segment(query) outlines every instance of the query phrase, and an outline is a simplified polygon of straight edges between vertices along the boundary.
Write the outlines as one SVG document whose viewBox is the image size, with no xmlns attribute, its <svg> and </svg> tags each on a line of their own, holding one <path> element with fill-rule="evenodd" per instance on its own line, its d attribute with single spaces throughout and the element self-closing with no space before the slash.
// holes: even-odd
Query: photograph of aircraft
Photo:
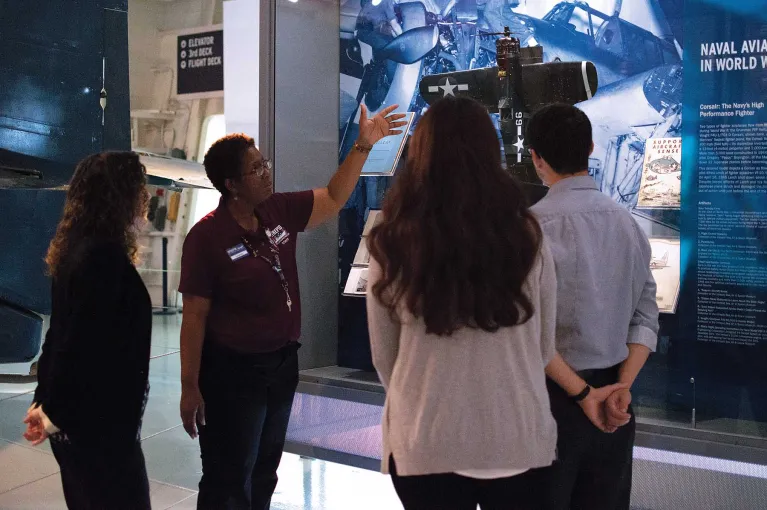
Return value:
<svg viewBox="0 0 767 510">
<path fill-rule="evenodd" d="M 667 157 L 656 159 L 650 162 L 648 166 L 650 171 L 656 174 L 664 174 L 677 173 L 681 171 L 681 164 L 672 157 Z"/>
<path fill-rule="evenodd" d="M 344 0 L 341 6 L 340 57 L 341 61 L 340 136 L 339 157 L 343 157 L 354 142 L 360 103 L 364 102 L 371 112 L 395 103 L 417 115 L 414 125 L 427 106 L 418 92 L 418 84 L 423 76 L 495 66 L 495 34 L 507 26 L 524 47 L 543 47 L 543 62 L 560 61 L 567 62 L 588 61 L 595 64 L 599 78 L 599 90 L 592 99 L 578 105 L 590 118 L 594 127 L 595 150 L 590 170 L 604 192 L 631 210 L 637 205 L 647 138 L 679 136 L 681 122 L 682 78 L 681 36 L 671 28 L 682 15 L 680 3 L 662 0 L 520 1 L 494 0 Z M 378 208 L 388 182 L 366 178 L 347 206 L 359 209 L 362 216 L 366 208 Z"/>
</svg>

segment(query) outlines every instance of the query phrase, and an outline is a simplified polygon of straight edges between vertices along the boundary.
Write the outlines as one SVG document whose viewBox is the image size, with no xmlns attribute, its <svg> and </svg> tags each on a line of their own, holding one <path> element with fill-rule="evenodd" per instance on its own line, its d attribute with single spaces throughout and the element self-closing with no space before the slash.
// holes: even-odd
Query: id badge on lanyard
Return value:
<svg viewBox="0 0 767 510">
<path fill-rule="evenodd" d="M 266 233 L 272 258 L 270 258 L 256 250 L 252 246 L 244 235 L 241 239 L 243 244 L 253 257 L 254 256 L 260 258 L 269 264 L 272 269 L 278 276 L 286 297 L 286 305 L 290 313 L 292 310 L 292 301 L 289 290 L 289 285 L 283 271 L 280 259 L 278 246 L 273 240 L 269 230 L 267 228 Z"/>
</svg>

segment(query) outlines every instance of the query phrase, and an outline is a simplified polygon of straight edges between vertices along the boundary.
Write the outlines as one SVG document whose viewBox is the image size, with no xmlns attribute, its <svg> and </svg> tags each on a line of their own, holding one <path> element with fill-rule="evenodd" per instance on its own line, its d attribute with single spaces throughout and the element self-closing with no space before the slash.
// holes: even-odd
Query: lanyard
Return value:
<svg viewBox="0 0 767 510">
<path fill-rule="evenodd" d="M 278 275 L 281 284 L 286 296 L 286 302 L 289 312 L 292 311 L 292 302 L 289 291 L 289 285 L 282 269 L 279 254 L 279 250 L 276 244 L 272 238 L 269 230 L 266 230 L 266 235 L 269 241 L 270 252 L 274 256 L 273 260 L 253 248 L 251 244 L 245 236 L 240 237 L 243 243 L 252 256 L 260 258 L 268 263 L 274 272 Z"/>
</svg>

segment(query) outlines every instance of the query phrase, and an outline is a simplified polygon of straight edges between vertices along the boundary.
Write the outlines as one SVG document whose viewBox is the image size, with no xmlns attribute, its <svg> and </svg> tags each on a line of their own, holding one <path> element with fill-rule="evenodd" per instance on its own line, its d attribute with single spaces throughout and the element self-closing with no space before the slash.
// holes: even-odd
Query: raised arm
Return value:
<svg viewBox="0 0 767 510">
<path fill-rule="evenodd" d="M 386 136 L 400 134 L 401 130 L 397 130 L 408 123 L 399 120 L 404 118 L 406 114 L 392 114 L 399 105 L 393 105 L 386 108 L 368 120 L 365 104 L 361 105 L 359 138 L 326 187 L 313 190 L 314 196 L 314 203 L 311 215 L 306 228 L 313 228 L 336 216 L 349 199 L 360 177 L 362 168 L 373 145 Z"/>
</svg>

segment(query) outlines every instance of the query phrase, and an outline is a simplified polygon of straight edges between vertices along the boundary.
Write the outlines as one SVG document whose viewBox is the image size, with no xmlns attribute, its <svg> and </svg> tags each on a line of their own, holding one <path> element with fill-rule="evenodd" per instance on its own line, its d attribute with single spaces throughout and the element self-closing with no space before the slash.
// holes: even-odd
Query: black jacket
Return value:
<svg viewBox="0 0 767 510">
<path fill-rule="evenodd" d="M 55 425 L 73 441 L 87 447 L 114 449 L 133 446 L 139 438 L 147 391 L 152 321 L 151 301 L 144 283 L 122 248 L 117 243 L 88 241 L 72 250 L 52 284 L 52 315 L 38 367 L 38 384 L 34 402 L 42 404 L 45 413 Z"/>
</svg>

